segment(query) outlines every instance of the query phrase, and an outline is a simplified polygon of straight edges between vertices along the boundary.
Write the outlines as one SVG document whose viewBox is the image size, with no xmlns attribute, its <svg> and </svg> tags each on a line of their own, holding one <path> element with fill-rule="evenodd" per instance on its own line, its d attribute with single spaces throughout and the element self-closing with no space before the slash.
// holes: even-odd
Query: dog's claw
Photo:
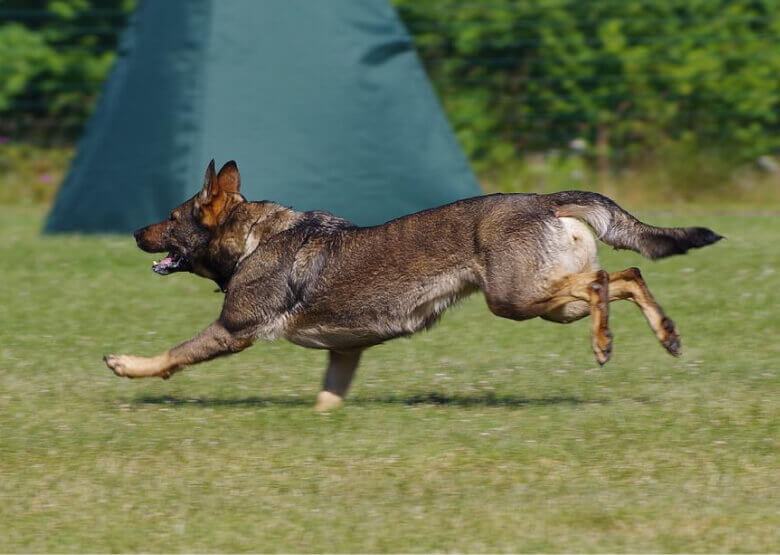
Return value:
<svg viewBox="0 0 780 555">
<path fill-rule="evenodd" d="M 608 362 L 611 357 L 613 349 L 613 334 L 608 328 L 593 338 L 593 351 L 596 359 L 599 365 L 602 366 Z"/>
<path fill-rule="evenodd" d="M 681 346 L 681 342 L 679 332 L 677 331 L 673 321 L 669 317 L 664 317 L 661 324 L 666 336 L 660 341 L 667 351 L 673 356 L 678 357 L 682 355 Z"/>
<path fill-rule="evenodd" d="M 116 357 L 113 355 L 103 355 L 102 359 L 106 365 L 115 375 L 119 376 L 121 375 L 118 371 L 116 361 Z"/>
</svg>

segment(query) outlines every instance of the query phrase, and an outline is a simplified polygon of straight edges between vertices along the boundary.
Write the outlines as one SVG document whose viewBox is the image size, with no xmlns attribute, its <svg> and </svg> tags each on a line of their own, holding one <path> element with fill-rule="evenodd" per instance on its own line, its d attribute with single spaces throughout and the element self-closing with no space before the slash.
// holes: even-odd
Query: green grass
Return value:
<svg viewBox="0 0 780 555">
<path fill-rule="evenodd" d="M 626 302 L 611 305 L 616 352 L 607 367 L 597 368 L 589 351 L 588 320 L 565 326 L 539 321 L 516 323 L 491 317 L 479 296 L 450 311 L 433 331 L 368 350 L 345 409 L 324 417 L 311 411 L 326 355 L 283 343 L 259 344 L 243 354 L 194 367 L 169 381 L 128 381 L 113 377 L 99 359 L 104 352 L 153 354 L 196 333 L 217 315 L 221 299 L 208 282 L 184 274 L 161 279 L 149 270 L 151 256 L 136 250 L 130 237 L 40 238 L 41 208 L 0 207 L 0 253 L 3 293 L 0 302 L 0 551 L 168 551 L 395 551 L 687 551 L 769 552 L 780 547 L 780 498 L 778 454 L 780 331 L 780 213 L 774 206 L 755 211 L 693 210 L 644 214 L 651 222 L 709 225 L 730 238 L 717 246 L 656 263 L 604 249 L 602 261 L 608 270 L 639 264 L 658 299 L 676 321 L 683 335 L 684 357 L 674 360 L 658 345 L 636 308 Z"/>
</svg>

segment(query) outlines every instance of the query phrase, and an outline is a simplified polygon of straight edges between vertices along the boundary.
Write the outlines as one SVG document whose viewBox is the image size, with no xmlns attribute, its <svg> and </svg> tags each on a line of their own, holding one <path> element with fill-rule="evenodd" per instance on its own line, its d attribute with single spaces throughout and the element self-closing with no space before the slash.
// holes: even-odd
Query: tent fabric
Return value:
<svg viewBox="0 0 780 555">
<path fill-rule="evenodd" d="M 412 40 L 387 0 L 263 0 L 165 0 L 140 2 L 120 43 L 119 57 L 47 221 L 47 232 L 125 232 L 164 218 L 171 208 L 193 195 L 200 187 L 207 162 L 214 157 L 218 164 L 235 158 L 242 174 L 242 191 L 249 200 L 272 200 L 301 210 L 324 209 L 362 225 L 373 225 L 405 214 L 480 193 L 479 189 L 415 53 Z"/>
</svg>

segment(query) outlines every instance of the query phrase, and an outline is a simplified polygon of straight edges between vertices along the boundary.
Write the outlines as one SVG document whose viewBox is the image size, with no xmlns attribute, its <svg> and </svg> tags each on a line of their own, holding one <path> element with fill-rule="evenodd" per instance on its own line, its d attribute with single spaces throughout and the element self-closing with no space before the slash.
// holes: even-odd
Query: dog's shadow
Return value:
<svg viewBox="0 0 780 555">
<path fill-rule="evenodd" d="M 347 402 L 348 406 L 399 405 L 415 406 L 420 405 L 432 405 L 462 407 L 511 407 L 518 408 L 540 406 L 569 405 L 602 405 L 610 403 L 609 399 L 600 398 L 590 399 L 573 396 L 553 396 L 533 398 L 511 395 L 496 395 L 488 393 L 469 395 L 456 394 L 450 395 L 434 392 L 425 392 L 406 395 L 369 396 L 361 395 L 348 398 Z M 304 397 L 270 396 L 264 397 L 256 396 L 233 398 L 224 398 L 202 397 L 191 398 L 164 395 L 160 396 L 142 396 L 131 400 L 134 405 L 157 405 L 207 407 L 270 407 L 275 406 L 298 407 L 311 407 L 314 403 L 314 397 Z M 648 399 L 634 399 L 638 402 L 646 402 Z"/>
</svg>

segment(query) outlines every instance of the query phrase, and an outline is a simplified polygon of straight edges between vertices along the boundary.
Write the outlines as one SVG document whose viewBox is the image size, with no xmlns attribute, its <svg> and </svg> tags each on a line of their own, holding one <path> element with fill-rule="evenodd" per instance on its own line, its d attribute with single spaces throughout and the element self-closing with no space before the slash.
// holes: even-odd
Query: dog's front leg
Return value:
<svg viewBox="0 0 780 555">
<path fill-rule="evenodd" d="M 107 365 L 117 376 L 131 378 L 156 377 L 167 379 L 175 372 L 186 366 L 209 360 L 220 356 L 238 352 L 252 345 L 252 339 L 229 331 L 224 325 L 217 321 L 204 330 L 195 337 L 154 357 L 143 357 L 128 355 L 107 355 L 103 357 Z"/>
</svg>

